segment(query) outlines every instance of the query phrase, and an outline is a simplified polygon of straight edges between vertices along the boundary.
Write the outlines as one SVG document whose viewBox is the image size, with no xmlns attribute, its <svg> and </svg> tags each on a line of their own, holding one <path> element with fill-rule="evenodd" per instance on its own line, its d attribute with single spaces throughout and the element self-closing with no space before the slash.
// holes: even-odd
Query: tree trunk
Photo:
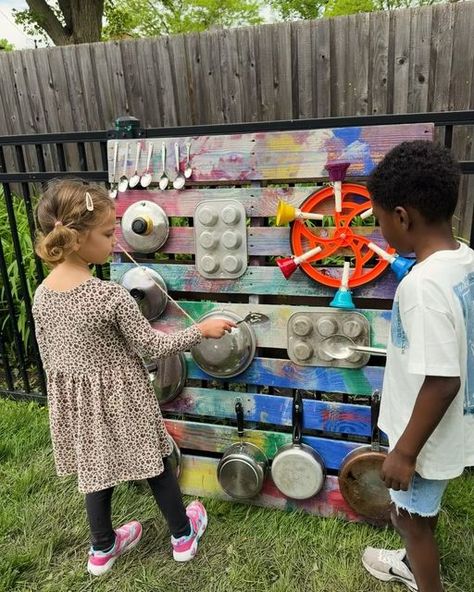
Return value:
<svg viewBox="0 0 474 592">
<path fill-rule="evenodd" d="M 36 22 L 50 37 L 55 45 L 64 45 L 97 42 L 101 40 L 102 22 L 104 7 L 104 0 L 59 0 L 59 6 L 63 16 L 63 24 L 45 0 L 26 0 Z"/>
</svg>

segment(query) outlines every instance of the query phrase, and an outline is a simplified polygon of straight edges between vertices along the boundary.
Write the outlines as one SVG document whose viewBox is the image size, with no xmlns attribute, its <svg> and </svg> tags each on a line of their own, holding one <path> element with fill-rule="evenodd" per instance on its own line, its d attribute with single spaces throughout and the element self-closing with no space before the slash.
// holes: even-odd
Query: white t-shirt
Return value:
<svg viewBox="0 0 474 592">
<path fill-rule="evenodd" d="M 448 479 L 461 475 L 465 466 L 474 466 L 474 251 L 460 243 L 460 249 L 439 251 L 413 267 L 398 287 L 394 301 L 379 421 L 380 428 L 388 435 L 390 448 L 394 447 L 407 425 L 425 376 L 461 377 L 460 391 L 418 456 L 416 470 L 423 477 L 429 479 Z"/>
</svg>

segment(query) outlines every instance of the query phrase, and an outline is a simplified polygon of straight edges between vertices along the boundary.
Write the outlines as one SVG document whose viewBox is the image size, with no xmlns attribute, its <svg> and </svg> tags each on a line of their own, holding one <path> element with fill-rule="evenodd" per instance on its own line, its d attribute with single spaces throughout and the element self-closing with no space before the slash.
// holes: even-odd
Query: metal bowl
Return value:
<svg viewBox="0 0 474 592">
<path fill-rule="evenodd" d="M 169 222 L 166 214 L 162 208 L 153 202 L 145 200 L 133 204 L 127 208 L 123 215 L 121 222 L 122 232 L 125 240 L 128 244 L 135 252 L 144 253 L 152 253 L 160 249 L 167 241 L 169 234 Z"/>
<path fill-rule="evenodd" d="M 211 376 L 219 378 L 233 377 L 245 371 L 253 361 L 256 349 L 256 338 L 252 327 L 246 323 L 241 323 L 229 333 L 225 334 L 221 339 L 203 339 L 201 343 L 191 349 L 192 356 L 198 366 L 205 372 Z M 224 318 L 235 322 L 243 319 L 231 311 L 212 311 L 201 318 L 198 322 L 213 318 Z"/>
<path fill-rule="evenodd" d="M 168 302 L 167 293 L 167 287 L 162 277 L 155 270 L 134 267 L 125 272 L 119 280 L 120 284 L 127 289 L 137 302 L 142 313 L 148 320 L 153 321 L 160 317 L 166 308 Z M 157 283 L 161 289 L 156 285 Z"/>
<path fill-rule="evenodd" d="M 168 403 L 175 399 L 179 395 L 183 389 L 186 381 L 187 374 L 184 354 L 180 353 L 178 355 L 166 358 L 156 359 L 146 365 L 156 395 L 160 405 Z"/>
</svg>

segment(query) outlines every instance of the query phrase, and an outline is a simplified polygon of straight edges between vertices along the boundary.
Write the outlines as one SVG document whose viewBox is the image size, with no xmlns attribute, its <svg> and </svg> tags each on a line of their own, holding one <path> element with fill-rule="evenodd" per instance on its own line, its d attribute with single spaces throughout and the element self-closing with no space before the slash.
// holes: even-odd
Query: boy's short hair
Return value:
<svg viewBox="0 0 474 592">
<path fill-rule="evenodd" d="M 401 143 L 390 151 L 373 171 L 369 178 L 367 185 L 373 201 L 385 210 L 392 211 L 398 206 L 405 207 L 411 207 L 417 210 L 427 222 L 439 222 L 449 220 L 453 216 L 457 203 L 460 178 L 460 169 L 458 164 L 447 149 L 428 141 L 417 140 Z"/>
</svg>

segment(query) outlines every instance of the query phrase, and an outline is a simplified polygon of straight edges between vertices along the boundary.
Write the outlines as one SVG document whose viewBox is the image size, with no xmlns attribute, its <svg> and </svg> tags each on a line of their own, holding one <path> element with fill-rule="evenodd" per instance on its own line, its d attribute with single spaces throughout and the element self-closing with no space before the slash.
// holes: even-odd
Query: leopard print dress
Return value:
<svg viewBox="0 0 474 592">
<path fill-rule="evenodd" d="M 202 335 L 196 326 L 168 335 L 153 330 L 128 292 L 116 283 L 103 281 L 93 277 L 71 290 L 60 292 L 49 289 L 43 283 L 36 291 L 33 309 L 37 339 L 47 379 L 50 425 L 57 473 L 61 476 L 77 474 L 79 491 L 85 493 L 103 490 L 123 481 L 144 479 L 158 475 L 163 471 L 162 457 L 171 454 L 172 450 L 157 400 L 141 357 L 160 358 L 174 355 L 200 342 Z"/>
</svg>

